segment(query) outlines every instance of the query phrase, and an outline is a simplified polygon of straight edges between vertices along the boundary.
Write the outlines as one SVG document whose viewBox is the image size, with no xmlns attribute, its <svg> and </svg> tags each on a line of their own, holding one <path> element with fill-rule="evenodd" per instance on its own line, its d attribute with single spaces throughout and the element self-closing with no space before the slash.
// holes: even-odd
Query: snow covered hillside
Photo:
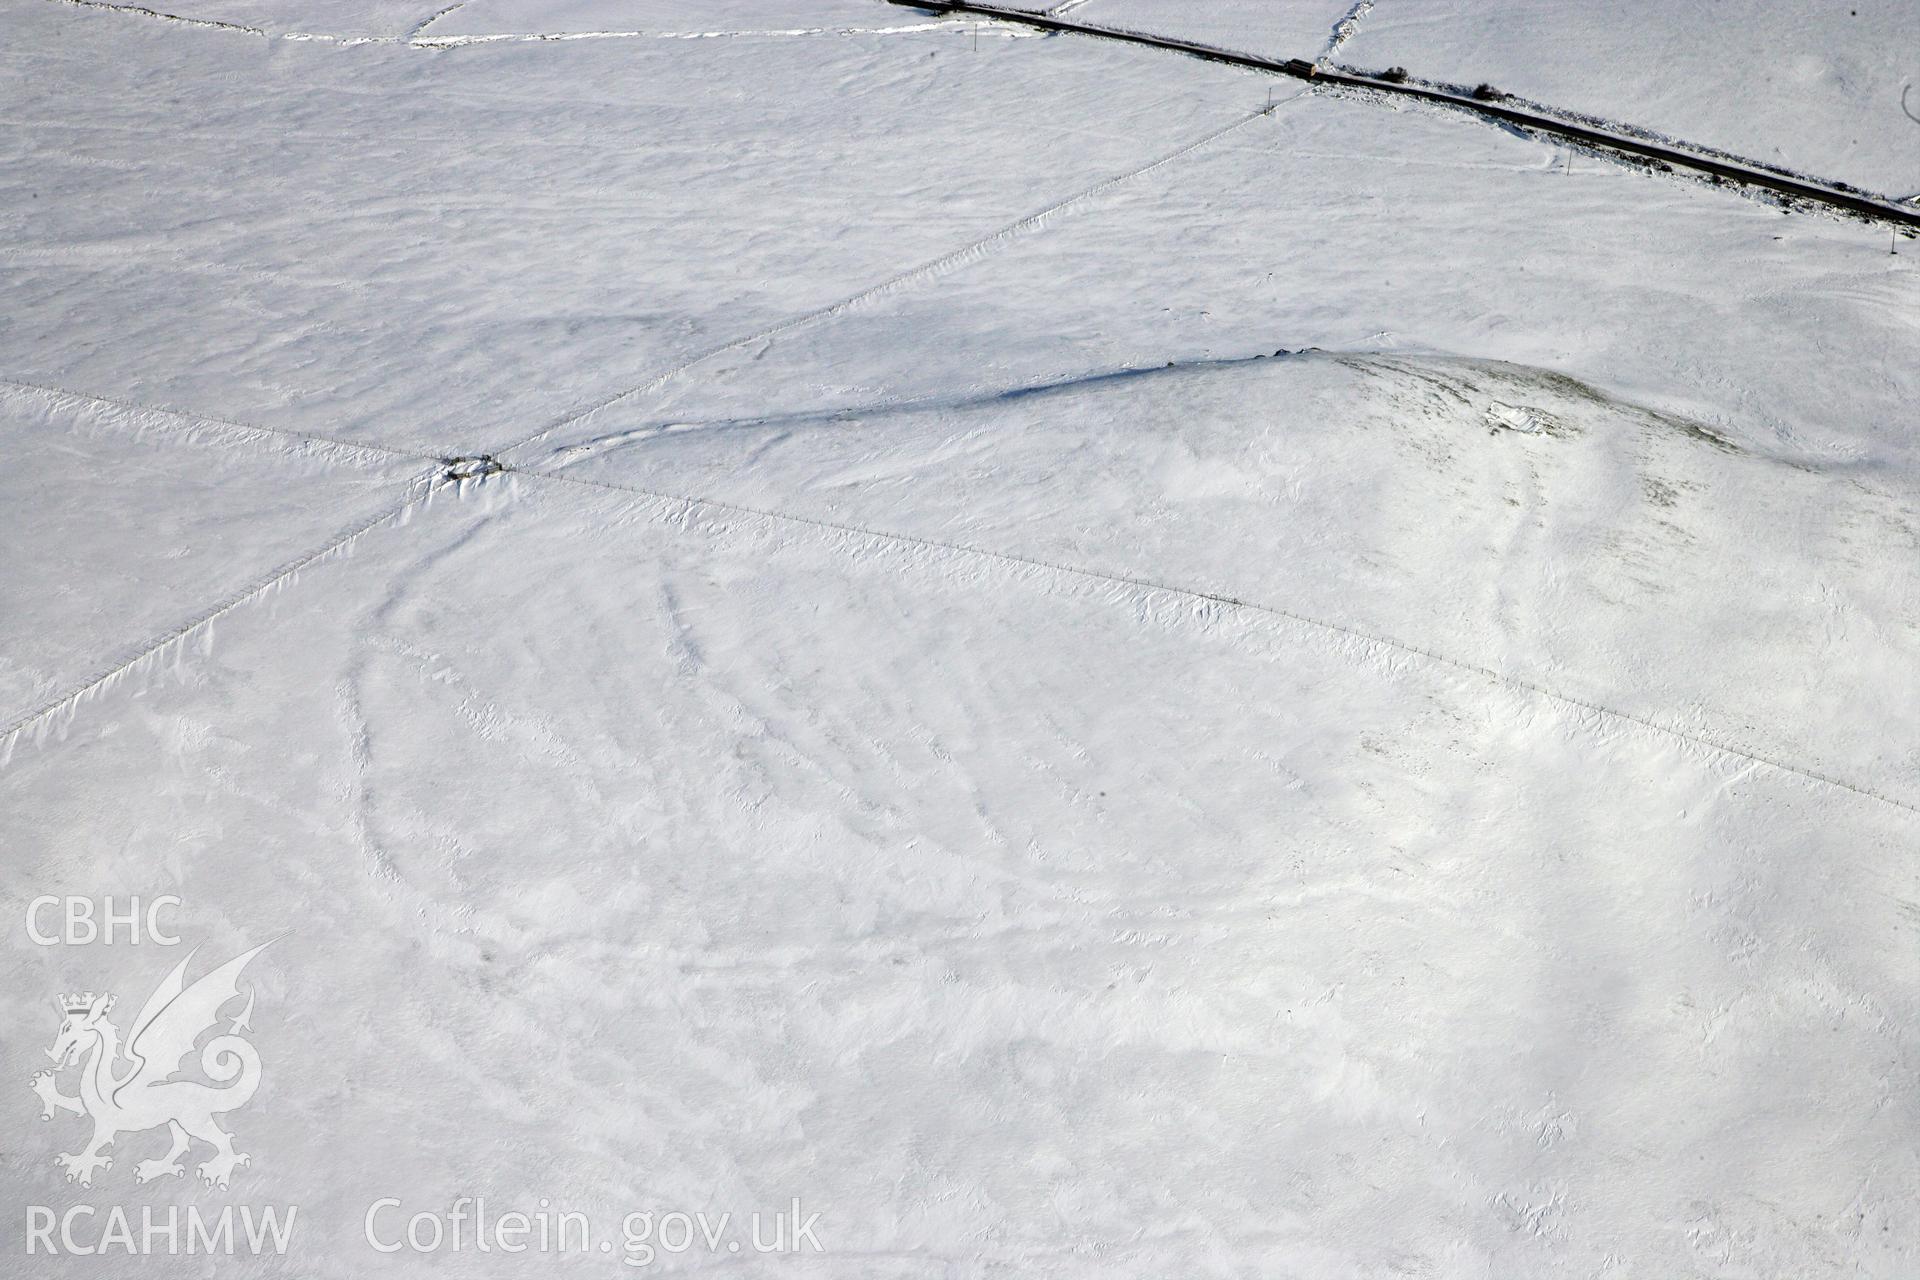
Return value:
<svg viewBox="0 0 1920 1280">
<path fill-rule="evenodd" d="M 1920 1271 L 1920 415 L 1920 240 L 1567 151 L 1472 119 L 1115 43 L 854 0 L 163 0 L 162 7 L 0 0 L 0 601 L 1 910 L 0 1271 L 18 1275 L 1070 1277 L 1908 1277 Z M 1896 196 L 1920 191 L 1907 7 L 1818 20 L 1780 6 L 1646 5 L 1610 24 L 1555 6 L 1083 0 L 1071 17 L 1507 90 Z M 181 1082 L 251 1094 L 207 1121 Z M 264 943 L 233 987 L 194 981 Z M 279 1244 L 245 1237 L 266 1210 L 294 1224 Z M 191 1247 L 225 1213 L 233 1257 Z"/>
</svg>

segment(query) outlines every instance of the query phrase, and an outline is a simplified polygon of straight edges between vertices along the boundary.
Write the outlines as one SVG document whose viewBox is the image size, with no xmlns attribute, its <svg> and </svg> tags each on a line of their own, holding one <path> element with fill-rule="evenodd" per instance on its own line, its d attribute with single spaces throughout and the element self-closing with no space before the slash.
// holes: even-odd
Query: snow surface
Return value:
<svg viewBox="0 0 1920 1280">
<path fill-rule="evenodd" d="M 1100 27 L 1149 32 L 1274 58 L 1299 58 L 1375 71 L 1399 65 L 1418 78 L 1468 86 L 1484 83 L 1556 108 L 1901 198 L 1920 193 L 1920 9 L 1909 0 L 1850 0 L 1844 5 L 1789 5 L 1760 0 L 1615 0 L 1351 0 L 1347 6 L 1298 0 L 1085 0 L 1060 15 Z M 1029 0 L 1006 7 L 1060 12 L 1059 7 Z"/>
<path fill-rule="evenodd" d="M 1381 0 L 1339 56 L 1360 65 L 1402 64 L 1417 75 L 1466 83 L 1485 82 L 1563 108 L 1594 114 L 1814 175 L 1846 181 L 1896 197 L 1920 193 L 1920 87 L 1909 87 L 1920 78 L 1920 7 L 1907 0 L 1854 0 L 1832 5 L 1787 5 L 1758 0 L 1679 4 L 1666 0 L 1630 0 L 1599 6 L 1575 0 L 1530 0 L 1526 3 L 1449 0 Z"/>
<path fill-rule="evenodd" d="M 1331 42 L 1335 22 L 1346 14 L 1338 5 L 1309 0 L 1226 0 L 1203 4 L 1169 4 L 1159 0 L 1089 0 L 1061 16 L 1099 26 L 1149 32 L 1269 57 L 1316 59 Z"/>
<path fill-rule="evenodd" d="M 840 34 L 896 26 L 924 25 L 926 16 L 909 9 L 882 8 L 870 0 L 709 0 L 695 5 L 676 0 L 474 0 L 452 7 L 421 30 L 427 37 L 478 36 L 507 33 L 586 34 L 601 32 L 646 32 L 654 35 L 747 32 Z"/>
<path fill-rule="evenodd" d="M 822 1254 L 658 1257 L 661 1274 L 825 1276 L 1878 1276 L 1919 1270 L 1920 729 L 1918 243 L 1600 162 L 1439 110 L 1392 106 L 1110 42 L 1020 34 L 867 2 L 565 3 L 198 5 L 187 15 L 338 39 L 272 37 L 51 0 L 0 0 L 0 288 L 0 494 L 6 913 L 0 1247 L 17 1257 L 25 1206 L 298 1204 L 291 1254 L 220 1262 L 219 1275 L 626 1275 L 619 1258 L 373 1252 L 361 1235 L 369 1203 L 564 1205 L 607 1227 L 629 1211 L 818 1210 Z M 33 945 L 25 906 L 46 894 L 181 896 L 174 924 L 208 965 L 284 933 L 252 967 L 263 1086 L 229 1124 L 252 1161 L 225 1191 L 130 1177 L 165 1135 L 125 1135 L 91 1189 L 59 1180 L 82 1122 L 42 1123 L 31 1091 L 64 990 L 113 990 L 134 1005 L 188 948 Z M 1088 2 L 1086 19 L 1233 32 L 1247 7 Z M 208 1275 L 205 1258 L 22 1258 L 23 1274 Z M 1336 57 L 1448 75 L 1443 21 L 1425 59 L 1366 50 L 1380 0 Z M 1785 153 L 1825 147 L 1828 105 L 1767 132 Z M 1510 22 L 1476 38 L 1489 59 L 1527 65 L 1536 38 Z M 1321 43 L 1347 6 L 1269 8 Z M 447 483 L 443 458 L 497 453 L 507 473 Z M 1707 8 L 1679 5 L 1644 19 L 1682 45 Z"/>
</svg>

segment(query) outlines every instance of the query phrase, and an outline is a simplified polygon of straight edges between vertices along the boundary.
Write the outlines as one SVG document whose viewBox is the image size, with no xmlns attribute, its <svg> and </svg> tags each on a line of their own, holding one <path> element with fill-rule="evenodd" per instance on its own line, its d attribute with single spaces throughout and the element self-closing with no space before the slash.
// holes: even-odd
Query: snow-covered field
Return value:
<svg viewBox="0 0 1920 1280">
<path fill-rule="evenodd" d="M 1336 57 L 1359 65 L 1403 64 L 1417 75 L 1469 83 L 1490 81 L 1504 90 L 1821 177 L 1842 180 L 1897 196 L 1920 194 L 1920 49 L 1920 7 L 1911 0 L 1848 0 L 1843 4 L 1794 4 L 1771 0 L 1715 0 L 1680 4 L 1670 0 L 1526 0 L 1379 0 Z"/>
<path fill-rule="evenodd" d="M 1920 299 L 1920 240 L 1609 164 L 1473 121 L 1109 42 L 947 19 L 867 0 L 359 0 L 155 0 L 173 16 L 68 0 L 0 0 L 0 602 L 0 907 L 7 915 L 0 1086 L 0 1273 L 21 1275 L 1071 1277 L 1908 1277 L 1920 1272 Z M 1477 83 L 1901 196 L 1920 191 L 1911 5 L 1817 17 L 1779 5 L 1539 6 L 1085 0 L 1071 16 L 1257 50 Z M 136 1051 L 147 998 L 192 951 L 186 982 L 271 939 L 204 1029 L 252 1045 L 231 1169 L 200 1139 L 168 1174 L 168 1083 L 88 1093 L 86 1048 L 105 1021 Z M 141 1231 L 145 1216 L 294 1211 L 288 1244 L 214 1259 Z M 475 1247 L 475 1199 L 486 1215 L 580 1213 L 587 1249 Z M 162 939 L 84 941 L 89 926 L 164 896 Z"/>
</svg>

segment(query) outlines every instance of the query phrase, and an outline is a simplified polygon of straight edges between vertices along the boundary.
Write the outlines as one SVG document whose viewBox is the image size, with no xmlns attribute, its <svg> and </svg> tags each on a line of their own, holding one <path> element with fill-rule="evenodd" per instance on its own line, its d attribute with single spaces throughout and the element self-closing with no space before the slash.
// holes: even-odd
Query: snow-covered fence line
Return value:
<svg viewBox="0 0 1920 1280">
<path fill-rule="evenodd" d="M 1562 139 L 1663 169 L 1682 169 L 1796 201 L 1803 201 L 1920 234 L 1920 212 L 1886 196 L 1784 172 L 1752 162 L 1662 143 L 1627 131 L 1614 131 L 1519 105 L 1488 85 L 1468 93 L 1412 81 L 1400 70 L 1378 75 L 1325 66 L 1303 58 L 1275 59 L 1152 33 L 1091 25 L 1047 13 L 1019 10 L 967 0 L 888 0 L 897 5 L 941 13 L 968 14 L 1055 32 L 1087 35 L 1157 48 L 1216 62 L 1275 73 L 1322 86 L 1362 89 L 1471 112 L 1528 131 Z"/>
</svg>

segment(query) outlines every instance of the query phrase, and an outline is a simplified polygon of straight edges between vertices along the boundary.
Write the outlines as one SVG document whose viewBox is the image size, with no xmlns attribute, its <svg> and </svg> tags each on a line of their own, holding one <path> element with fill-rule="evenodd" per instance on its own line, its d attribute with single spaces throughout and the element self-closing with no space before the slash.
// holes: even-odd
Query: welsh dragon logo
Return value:
<svg viewBox="0 0 1920 1280">
<path fill-rule="evenodd" d="M 245 1009 L 229 1020 L 227 1030 L 208 1041 L 199 1056 L 200 1068 L 217 1086 L 175 1077 L 201 1037 L 218 1027 L 220 1009 L 241 995 L 237 982 L 244 967 L 270 943 L 262 943 L 186 986 L 183 979 L 192 955 L 181 961 L 150 995 L 134 1021 L 123 1048 L 118 1029 L 108 1016 L 116 1001 L 112 995 L 87 992 L 58 999 L 63 1021 L 48 1054 L 56 1069 L 35 1073 L 31 1086 L 43 1103 L 43 1120 L 61 1110 L 92 1119 L 93 1135 L 81 1153 L 55 1156 L 68 1181 L 91 1187 L 95 1171 L 112 1167 L 113 1159 L 103 1153 L 121 1135 L 167 1126 L 172 1145 L 162 1158 L 141 1160 L 134 1168 L 138 1182 L 184 1174 L 181 1161 L 194 1139 L 212 1146 L 215 1153 L 197 1167 L 201 1180 L 224 1190 L 236 1166 L 249 1164 L 252 1158 L 235 1150 L 232 1139 L 213 1118 L 246 1106 L 258 1087 L 262 1072 L 256 1049 L 239 1033 L 249 1029 L 254 997 L 249 987 Z M 78 1095 L 61 1093 L 55 1075 L 79 1063 Z"/>
</svg>

